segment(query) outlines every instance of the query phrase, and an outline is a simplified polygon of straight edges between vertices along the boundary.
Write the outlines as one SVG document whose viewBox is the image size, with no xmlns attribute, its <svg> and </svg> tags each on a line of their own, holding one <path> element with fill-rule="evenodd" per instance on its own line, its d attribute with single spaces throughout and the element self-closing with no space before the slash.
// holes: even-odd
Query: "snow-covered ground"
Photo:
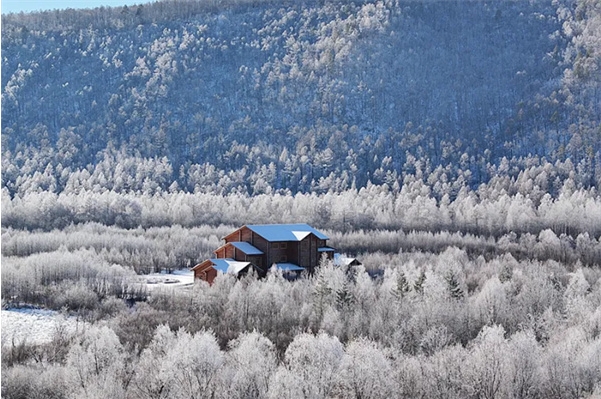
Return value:
<svg viewBox="0 0 601 399">
<path fill-rule="evenodd" d="M 79 322 L 74 318 L 65 316 L 58 312 L 49 310 L 29 308 L 18 308 L 16 309 L 3 309 L 1 312 L 1 336 L 2 346 L 7 345 L 11 345 L 14 339 L 15 344 L 20 343 L 24 341 L 30 344 L 39 344 L 50 342 L 58 331 L 70 334 L 75 332 L 83 327 L 83 322 Z"/>
<path fill-rule="evenodd" d="M 194 282 L 194 275 L 192 271 L 188 270 L 177 270 L 170 274 L 164 273 L 157 273 L 141 276 L 140 277 L 142 281 L 146 283 L 148 289 L 151 290 L 155 289 L 159 287 L 164 288 L 171 288 L 169 287 L 178 288 L 192 286 Z"/>
<path fill-rule="evenodd" d="M 58 331 L 68 334 L 73 333 L 84 327 L 82 322 L 73 317 L 67 317 L 56 311 L 32 308 L 11 308 L 1 310 L 1 329 L 0 333 L 2 345 L 11 345 L 14 339 L 16 344 L 24 341 L 30 344 L 41 344 L 50 342 Z M 194 282 L 193 272 L 188 270 L 176 270 L 172 274 L 160 273 L 140 276 L 140 282 L 147 285 L 149 290 L 175 288 L 179 289 L 192 286 Z"/>
</svg>

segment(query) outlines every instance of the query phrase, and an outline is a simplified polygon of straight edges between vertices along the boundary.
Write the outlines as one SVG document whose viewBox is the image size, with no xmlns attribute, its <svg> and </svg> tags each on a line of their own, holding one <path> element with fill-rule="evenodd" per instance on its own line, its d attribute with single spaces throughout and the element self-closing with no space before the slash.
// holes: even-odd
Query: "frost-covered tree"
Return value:
<svg viewBox="0 0 601 399">
<path fill-rule="evenodd" d="M 334 385 L 344 353 L 344 348 L 337 338 L 322 334 L 315 336 L 303 333 L 298 335 L 286 350 L 284 362 L 277 370 L 270 385 L 269 397 L 311 398 L 325 398 L 331 396 L 334 392 Z"/>
<path fill-rule="evenodd" d="M 155 336 L 149 346 L 143 351 L 132 383 L 133 394 L 137 397 L 168 398 L 209 398 L 214 397 L 219 388 L 217 376 L 224 362 L 224 356 L 220 349 L 214 336 L 206 332 L 199 332 L 195 334 L 190 334 L 183 330 L 173 332 L 166 326 L 159 326 L 156 331 Z"/>
<path fill-rule="evenodd" d="M 510 363 L 506 356 L 508 344 L 505 337 L 505 332 L 502 326 L 485 326 L 475 340 L 469 356 L 465 374 L 466 382 L 473 391 L 476 396 L 489 399 L 505 397 L 510 373 Z"/>
<path fill-rule="evenodd" d="M 344 356 L 340 364 L 340 368 L 336 380 L 336 386 L 335 391 L 337 395 L 350 398 L 388 398 L 396 392 L 396 387 L 394 384 L 394 380 L 390 378 L 392 371 L 390 361 L 383 350 L 378 347 L 375 343 L 365 340 L 351 341 L 346 347 Z"/>
<path fill-rule="evenodd" d="M 84 331 L 77 341 L 71 348 L 67 356 L 66 363 L 68 377 L 71 383 L 72 397 L 109 398 L 125 398 L 124 379 L 126 355 L 115 332 L 109 328 L 92 326 Z"/>
<path fill-rule="evenodd" d="M 217 393 L 220 397 L 228 398 L 262 398 L 266 397 L 272 378 L 277 366 L 276 348 L 270 340 L 255 332 L 244 334 L 229 344 L 229 349 L 226 355 L 224 370 L 220 372 L 218 376 L 221 386 Z"/>
</svg>

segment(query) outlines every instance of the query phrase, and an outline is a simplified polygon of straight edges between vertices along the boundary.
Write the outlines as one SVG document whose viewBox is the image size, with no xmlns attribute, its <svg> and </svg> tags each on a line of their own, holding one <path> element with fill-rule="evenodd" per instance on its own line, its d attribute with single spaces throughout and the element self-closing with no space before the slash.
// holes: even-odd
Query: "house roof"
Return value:
<svg viewBox="0 0 601 399">
<path fill-rule="evenodd" d="M 300 271 L 305 270 L 304 268 L 295 264 L 291 263 L 275 263 L 276 267 L 280 270 L 285 271 Z"/>
<path fill-rule="evenodd" d="M 230 243 L 227 243 L 232 245 L 243 252 L 247 255 L 263 255 L 263 252 L 249 243 L 245 242 L 228 242 Z"/>
<path fill-rule="evenodd" d="M 209 267 L 212 267 L 212 262 L 211 264 L 210 260 L 206 260 L 192 267 L 193 268 L 191 269 L 195 271 L 201 269 L 205 269 Z"/>
<path fill-rule="evenodd" d="M 237 274 L 245 268 L 250 265 L 250 262 L 242 262 L 229 258 L 223 259 L 209 259 L 213 264 L 213 268 L 225 274 L 229 273 L 233 274 Z"/>
<path fill-rule="evenodd" d="M 273 242 L 294 241 L 301 241 L 310 234 L 313 234 L 320 239 L 327 240 L 327 236 L 307 224 L 270 224 L 268 225 L 246 225 L 247 228 L 269 241 Z"/>
<path fill-rule="evenodd" d="M 334 256 L 333 264 L 336 266 L 360 265 L 361 263 L 355 258 L 346 257 L 346 256 L 341 254 L 335 253 Z"/>
</svg>

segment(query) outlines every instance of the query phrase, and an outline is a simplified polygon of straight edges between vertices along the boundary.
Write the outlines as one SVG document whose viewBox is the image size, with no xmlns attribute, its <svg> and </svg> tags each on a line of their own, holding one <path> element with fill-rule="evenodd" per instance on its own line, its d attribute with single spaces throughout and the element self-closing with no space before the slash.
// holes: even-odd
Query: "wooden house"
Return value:
<svg viewBox="0 0 601 399">
<path fill-rule="evenodd" d="M 224 244 L 214 251 L 215 258 L 206 260 L 193 268 L 195 277 L 212 283 L 218 271 L 237 274 L 244 273 L 252 268 L 256 270 L 259 275 L 265 275 L 268 269 L 274 265 L 285 272 L 299 272 L 305 270 L 312 273 L 324 255 L 329 259 L 333 259 L 335 250 L 327 245 L 328 237 L 317 230 L 306 224 L 273 224 L 271 225 L 245 225 L 224 237 Z"/>
</svg>

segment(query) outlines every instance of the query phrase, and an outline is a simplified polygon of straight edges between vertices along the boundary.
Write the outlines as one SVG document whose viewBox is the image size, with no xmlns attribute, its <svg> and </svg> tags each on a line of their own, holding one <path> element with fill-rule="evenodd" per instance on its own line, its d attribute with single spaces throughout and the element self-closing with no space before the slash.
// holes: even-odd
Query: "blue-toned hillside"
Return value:
<svg viewBox="0 0 601 399">
<path fill-rule="evenodd" d="M 165 190 L 177 179 L 178 188 L 190 191 L 227 176 L 221 185 L 253 193 L 265 192 L 266 187 L 295 191 L 336 191 L 373 182 L 402 183 L 403 172 L 415 170 L 415 159 L 431 167 L 451 165 L 471 172 L 469 184 L 474 187 L 488 180 L 487 164 L 498 164 L 503 157 L 543 156 L 552 161 L 571 157 L 575 164 L 584 160 L 593 185 L 596 165 L 600 163 L 598 53 L 586 25 L 599 16 L 585 1 L 556 4 L 549 1 L 521 2 L 388 1 L 344 2 L 311 2 L 283 5 L 267 2 L 233 4 L 217 8 L 191 1 L 160 2 L 138 7 L 2 16 L 2 100 L 3 184 L 13 192 L 19 191 L 18 176 L 46 172 L 49 164 L 61 190 L 60 169 L 76 170 L 108 161 L 108 169 L 127 168 L 125 158 L 160 159 L 166 170 L 150 178 Z M 123 185 L 123 190 L 142 183 L 134 174 L 132 183 Z"/>
</svg>

